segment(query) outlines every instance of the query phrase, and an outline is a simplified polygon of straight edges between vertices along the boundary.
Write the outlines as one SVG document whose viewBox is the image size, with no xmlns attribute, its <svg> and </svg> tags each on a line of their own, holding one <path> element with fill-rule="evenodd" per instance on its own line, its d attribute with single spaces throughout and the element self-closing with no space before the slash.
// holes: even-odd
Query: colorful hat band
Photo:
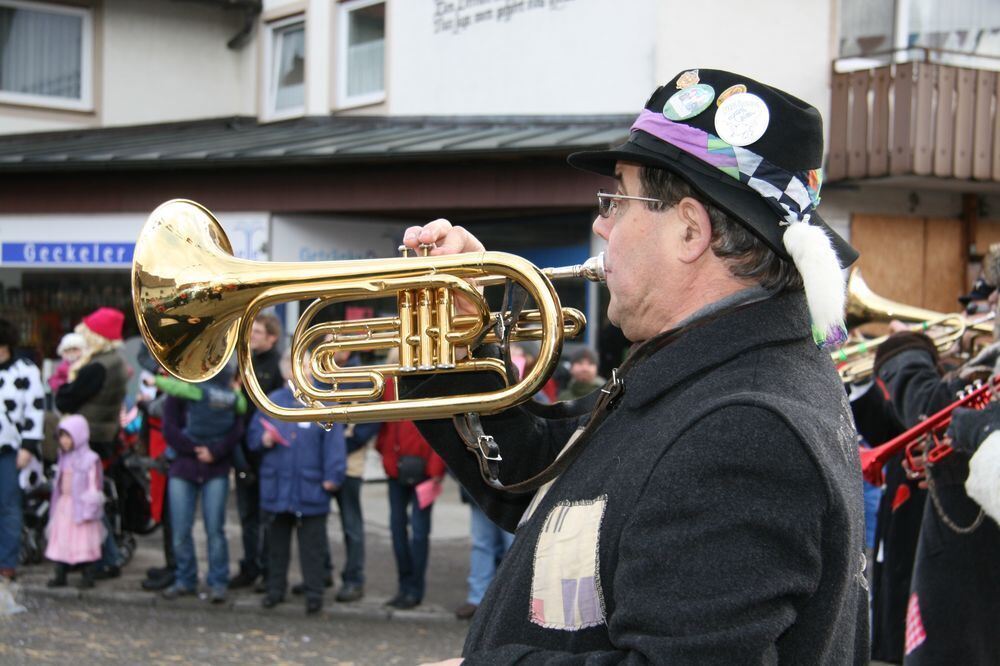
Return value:
<svg viewBox="0 0 1000 666">
<path fill-rule="evenodd" d="M 822 181 L 822 168 L 793 173 L 770 163 L 762 157 L 745 148 L 734 146 L 714 135 L 692 126 L 672 121 L 659 113 L 644 109 L 631 127 L 631 131 L 641 130 L 716 168 L 748 186 L 759 194 L 774 208 L 779 219 L 785 224 L 808 220 L 809 214 L 820 203 L 819 193 Z"/>
</svg>

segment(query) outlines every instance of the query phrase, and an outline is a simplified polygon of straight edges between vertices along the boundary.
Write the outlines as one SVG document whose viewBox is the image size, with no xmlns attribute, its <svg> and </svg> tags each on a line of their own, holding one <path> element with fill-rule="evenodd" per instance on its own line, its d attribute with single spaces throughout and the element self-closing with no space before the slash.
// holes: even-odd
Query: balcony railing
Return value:
<svg viewBox="0 0 1000 666">
<path fill-rule="evenodd" d="M 864 70 L 832 74 L 829 157 L 826 173 L 826 181 L 865 179 L 892 176 L 925 176 L 954 179 L 1000 182 L 1000 97 L 998 91 L 1000 72 L 931 62 L 929 51 L 923 61 L 888 64 Z"/>
</svg>

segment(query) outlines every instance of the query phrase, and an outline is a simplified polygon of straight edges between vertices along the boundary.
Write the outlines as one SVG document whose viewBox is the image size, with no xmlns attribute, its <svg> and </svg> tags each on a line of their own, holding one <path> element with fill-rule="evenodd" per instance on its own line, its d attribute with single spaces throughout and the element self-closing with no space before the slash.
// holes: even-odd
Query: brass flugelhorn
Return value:
<svg viewBox="0 0 1000 666">
<path fill-rule="evenodd" d="M 904 322 L 914 322 L 909 330 L 926 333 L 941 353 L 947 352 L 969 329 L 984 334 L 993 334 L 992 314 L 972 322 L 959 313 L 947 314 L 896 302 L 874 293 L 863 279 L 859 268 L 855 267 L 850 273 L 847 286 L 847 315 L 855 320 L 870 321 L 889 321 L 894 319 Z M 870 377 L 878 347 L 891 336 L 886 335 L 874 339 L 848 344 L 831 353 L 831 358 L 838 366 L 838 371 L 844 383 L 863 381 Z"/>
<path fill-rule="evenodd" d="M 539 390 L 557 366 L 564 336 L 577 336 L 586 323 L 582 312 L 562 307 L 551 280 L 570 278 L 604 281 L 603 254 L 577 266 L 542 270 L 519 256 L 498 252 L 325 262 L 259 262 L 236 258 L 222 226 L 206 208 L 187 200 L 171 200 L 159 206 L 147 219 L 136 245 L 132 271 L 133 303 L 139 329 L 152 355 L 171 374 L 185 381 L 204 381 L 222 370 L 236 348 L 243 383 L 250 397 L 264 413 L 282 420 L 342 423 L 443 418 L 465 413 L 494 414 L 527 400 Z M 250 338 L 253 321 L 260 311 L 277 303 L 314 299 L 301 315 L 292 338 L 292 385 L 303 408 L 277 406 L 265 396 L 253 371 Z M 382 400 L 386 379 L 403 375 L 464 372 L 489 370 L 504 378 L 504 388 L 488 392 L 432 398 Z M 538 340 L 538 361 L 517 384 L 508 385 L 505 363 L 492 357 L 474 358 L 472 347 L 498 339 L 507 324 L 509 340 Z M 396 316 L 313 324 L 316 313 L 332 303 L 381 298 L 395 298 L 398 308 Z M 510 312 L 492 313 L 478 287 L 510 281 L 522 287 L 537 309 L 521 311 L 515 321 Z M 337 351 L 398 349 L 400 361 L 365 367 L 340 368 L 334 357 Z M 455 304 L 460 296 L 474 312 L 459 315 Z"/>
</svg>

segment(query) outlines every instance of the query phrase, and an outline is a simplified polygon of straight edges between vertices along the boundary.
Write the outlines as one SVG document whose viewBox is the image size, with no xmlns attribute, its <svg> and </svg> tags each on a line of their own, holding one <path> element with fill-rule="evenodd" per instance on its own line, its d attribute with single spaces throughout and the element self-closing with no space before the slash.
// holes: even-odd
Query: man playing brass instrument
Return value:
<svg viewBox="0 0 1000 666">
<path fill-rule="evenodd" d="M 532 495 L 508 494 L 481 482 L 479 464 L 448 422 L 422 422 L 424 433 L 486 513 L 517 537 L 470 627 L 464 651 L 465 663 L 868 663 L 868 622 L 860 478 L 855 432 L 842 386 L 828 355 L 817 344 L 842 340 L 843 282 L 840 269 L 856 259 L 855 251 L 816 215 L 822 158 L 822 122 L 816 109 L 782 91 L 731 72 L 688 70 L 651 94 L 626 143 L 609 151 L 577 153 L 568 158 L 573 166 L 616 178 L 618 191 L 600 194 L 593 232 L 605 239 L 609 316 L 637 346 L 603 389 L 580 401 L 547 407 L 529 403 L 482 421 L 482 428 L 500 444 L 500 480 L 507 485 L 535 475 L 560 456 L 561 474 Z M 433 255 L 484 250 L 479 240 L 443 219 L 406 230 L 406 245 L 436 244 Z M 403 389 L 419 396 L 494 380 L 447 375 L 407 381 Z"/>
<path fill-rule="evenodd" d="M 927 489 L 929 500 L 909 509 L 921 511 L 920 525 L 901 524 L 895 505 L 887 523 L 894 528 L 885 544 L 885 563 L 882 567 L 882 584 L 876 597 L 876 646 L 885 655 L 911 666 L 930 664 L 991 664 L 1000 662 L 1000 638 L 993 629 L 1000 614 L 1000 581 L 995 562 L 1000 551 L 1000 434 L 1000 407 L 994 399 L 983 411 L 955 408 L 945 442 L 955 450 L 949 455 L 929 455 L 930 445 L 923 451 L 923 470 L 914 470 L 906 463 L 906 475 Z M 937 349 L 925 334 L 898 329 L 877 351 L 873 373 L 885 389 L 893 414 L 905 428 L 913 427 L 926 417 L 954 405 L 955 396 L 977 369 L 984 369 L 990 383 L 1000 372 L 1000 342 L 995 342 L 967 362 L 956 377 L 942 376 Z M 983 285 L 1000 284 L 1000 246 L 993 246 L 983 260 Z M 886 464 L 886 475 L 900 477 L 901 454 Z M 996 308 L 997 291 L 992 286 L 985 299 Z M 977 285 L 972 295 L 982 298 L 985 288 Z"/>
</svg>

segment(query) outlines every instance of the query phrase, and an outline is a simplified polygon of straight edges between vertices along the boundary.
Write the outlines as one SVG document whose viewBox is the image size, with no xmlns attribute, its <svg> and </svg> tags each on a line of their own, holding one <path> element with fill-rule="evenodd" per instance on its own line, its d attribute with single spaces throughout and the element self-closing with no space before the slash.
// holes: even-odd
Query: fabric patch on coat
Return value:
<svg viewBox="0 0 1000 666">
<path fill-rule="evenodd" d="M 598 573 L 599 533 L 607 502 L 607 495 L 591 500 L 559 503 L 551 509 L 543 524 L 536 544 L 533 571 L 530 619 L 532 623 L 551 629 L 572 631 L 605 624 L 605 614 Z"/>
<path fill-rule="evenodd" d="M 910 596 L 907 608 L 905 635 L 905 650 L 904 654 L 906 657 L 926 641 L 926 635 L 922 621 L 919 605 L 918 595 L 914 593 Z"/>
</svg>

